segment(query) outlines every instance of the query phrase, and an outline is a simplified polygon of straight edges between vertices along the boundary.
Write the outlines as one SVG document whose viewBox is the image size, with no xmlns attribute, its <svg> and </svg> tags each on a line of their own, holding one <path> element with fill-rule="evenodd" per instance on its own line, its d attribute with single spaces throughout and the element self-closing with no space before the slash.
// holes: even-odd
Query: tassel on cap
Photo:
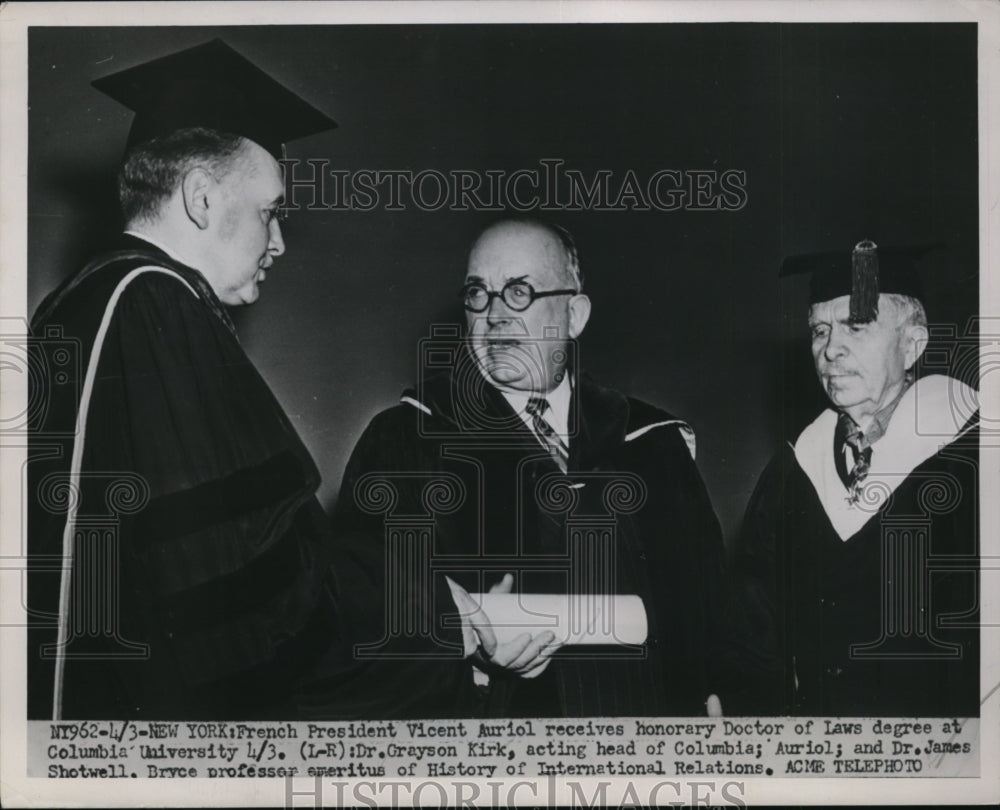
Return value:
<svg viewBox="0 0 1000 810">
<path fill-rule="evenodd" d="M 852 282 L 850 298 L 850 319 L 855 322 L 864 323 L 876 320 L 878 315 L 879 281 L 879 266 L 876 243 L 866 239 L 855 246 L 852 255 Z"/>
<path fill-rule="evenodd" d="M 870 241 L 864 241 L 852 248 L 846 245 L 841 249 L 789 256 L 783 262 L 780 272 L 781 277 L 809 275 L 809 306 L 845 296 L 850 297 L 850 315 L 860 322 L 878 317 L 878 295 L 895 294 L 911 297 L 926 304 L 916 265 L 928 254 L 945 246 L 941 244 L 927 244 L 900 246 L 878 246 Z M 867 301 L 857 292 L 866 289 L 871 291 Z"/>
</svg>

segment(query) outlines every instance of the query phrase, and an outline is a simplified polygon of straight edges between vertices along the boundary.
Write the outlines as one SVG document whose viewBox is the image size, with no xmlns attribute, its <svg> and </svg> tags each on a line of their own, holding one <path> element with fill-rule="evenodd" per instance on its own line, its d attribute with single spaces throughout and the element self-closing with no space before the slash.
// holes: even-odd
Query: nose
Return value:
<svg viewBox="0 0 1000 810">
<path fill-rule="evenodd" d="M 276 218 L 269 223 L 269 230 L 268 253 L 273 257 L 281 256 L 285 251 L 285 245 L 282 235 L 280 225 Z"/>
<path fill-rule="evenodd" d="M 512 311 L 507 305 L 501 296 L 493 296 L 486 311 L 486 317 L 487 323 L 491 326 L 509 323 L 512 319 Z"/>
<path fill-rule="evenodd" d="M 842 330 L 838 328 L 832 328 L 829 333 L 826 343 L 823 349 L 823 355 L 827 360 L 832 362 L 844 356 L 847 352 L 847 348 L 843 338 Z"/>
</svg>

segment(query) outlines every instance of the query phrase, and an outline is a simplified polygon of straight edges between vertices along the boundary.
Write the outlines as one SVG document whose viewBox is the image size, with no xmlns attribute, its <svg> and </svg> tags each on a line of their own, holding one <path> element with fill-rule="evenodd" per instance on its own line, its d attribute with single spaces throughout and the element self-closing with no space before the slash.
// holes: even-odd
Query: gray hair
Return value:
<svg viewBox="0 0 1000 810">
<path fill-rule="evenodd" d="M 244 137 L 205 128 L 193 127 L 174 131 L 165 136 L 152 139 L 134 147 L 126 154 L 118 175 L 119 199 L 125 223 L 154 219 L 158 214 L 163 203 L 172 195 L 186 173 L 194 167 L 204 167 L 218 180 L 232 169 L 235 157 L 241 152 L 244 144 Z"/>
<path fill-rule="evenodd" d="M 900 327 L 913 326 L 927 327 L 927 317 L 923 304 L 917 299 L 910 296 L 894 293 L 885 293 L 884 295 L 894 306 L 898 315 L 898 323 Z"/>
<path fill-rule="evenodd" d="M 538 225 L 557 237 L 563 247 L 566 257 L 565 270 L 572 280 L 578 293 L 583 291 L 583 274 L 580 266 L 578 249 L 571 233 L 563 227 L 554 223 L 547 224 L 539 221 Z"/>
</svg>

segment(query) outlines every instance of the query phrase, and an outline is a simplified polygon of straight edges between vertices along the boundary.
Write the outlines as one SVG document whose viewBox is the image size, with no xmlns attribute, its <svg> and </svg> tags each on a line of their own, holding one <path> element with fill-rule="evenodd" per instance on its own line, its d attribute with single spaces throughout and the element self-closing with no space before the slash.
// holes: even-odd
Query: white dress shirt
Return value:
<svg viewBox="0 0 1000 810">
<path fill-rule="evenodd" d="M 569 448 L 569 432 L 568 419 L 572 390 L 569 373 L 565 373 L 559 384 L 552 390 L 544 394 L 497 387 L 498 389 L 518 415 L 534 434 L 533 417 L 527 410 L 528 400 L 533 397 L 542 397 L 547 401 L 549 406 L 541 416 Z M 539 441 L 546 447 L 543 441 L 539 436 Z"/>
</svg>

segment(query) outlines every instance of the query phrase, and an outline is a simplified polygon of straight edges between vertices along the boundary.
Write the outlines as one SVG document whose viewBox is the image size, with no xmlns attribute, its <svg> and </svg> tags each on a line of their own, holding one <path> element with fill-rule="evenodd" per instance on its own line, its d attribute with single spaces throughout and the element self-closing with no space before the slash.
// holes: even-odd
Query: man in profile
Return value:
<svg viewBox="0 0 1000 810">
<path fill-rule="evenodd" d="M 724 698 L 724 705 L 751 713 L 856 716 L 978 716 L 978 410 L 976 390 L 946 375 L 918 376 L 916 367 L 928 340 L 927 318 L 915 265 L 922 250 L 878 248 L 866 240 L 852 250 L 789 258 L 782 274 L 811 273 L 809 323 L 814 367 L 830 405 L 765 468 L 747 510 L 743 534 L 733 559 L 740 592 L 746 705 Z"/>
<path fill-rule="evenodd" d="M 55 341 L 73 341 L 80 349 L 77 367 L 62 368 L 50 358 L 32 398 L 43 403 L 32 435 L 30 473 L 29 716 L 33 718 L 263 718 L 295 715 L 289 703 L 295 677 L 336 638 L 332 583 L 327 576 L 328 526 L 314 494 L 320 481 L 314 462 L 280 406 L 240 345 L 226 308 L 253 303 L 271 266 L 285 251 L 279 220 L 285 186 L 279 159 L 285 141 L 336 125 L 218 39 L 100 79 L 94 86 L 136 111 L 118 181 L 126 229 L 116 250 L 98 257 L 47 297 L 30 325 L 41 353 Z"/>
<path fill-rule="evenodd" d="M 376 622 L 357 649 L 372 656 L 365 678 L 372 694 L 369 717 L 704 715 L 713 680 L 710 648 L 716 636 L 714 615 L 723 554 L 720 529 L 695 462 L 692 428 L 662 410 L 602 386 L 581 371 L 575 344 L 591 315 L 573 239 L 565 230 L 530 219 L 505 219 L 483 230 L 471 249 L 461 299 L 467 314 L 467 339 L 426 347 L 424 377 L 396 406 L 377 415 L 361 437 L 347 466 L 334 523 L 370 577 L 353 589 L 357 614 L 370 613 Z M 639 596 L 649 625 L 645 643 L 636 645 L 566 645 L 559 629 L 533 628 L 509 637 L 469 595 L 482 592 L 590 597 L 612 594 Z"/>
</svg>

